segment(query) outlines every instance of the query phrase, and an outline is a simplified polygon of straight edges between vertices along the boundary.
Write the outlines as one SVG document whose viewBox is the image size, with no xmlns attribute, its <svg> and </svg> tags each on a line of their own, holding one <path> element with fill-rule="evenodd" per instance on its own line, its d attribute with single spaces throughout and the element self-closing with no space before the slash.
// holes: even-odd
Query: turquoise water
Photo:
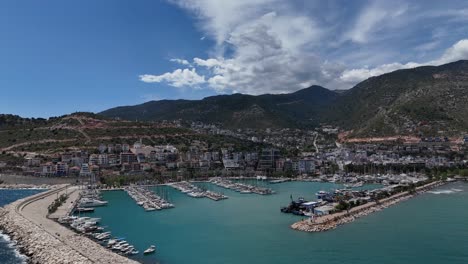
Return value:
<svg viewBox="0 0 468 264">
<path fill-rule="evenodd" d="M 4 264 L 8 264 L 25 263 L 25 257 L 19 254 L 15 249 L 8 236 L 2 234 L 0 229 L 0 263 Z M 0 189 L 0 207 L 10 203 L 22 198 L 44 191 L 42 190 L 38 190 L 30 189 L 20 190 Z"/>
<path fill-rule="evenodd" d="M 109 206 L 98 208 L 92 215 L 102 217 L 102 225 L 107 226 L 115 236 L 123 236 L 141 252 L 151 244 L 156 244 L 158 248 L 157 254 L 150 256 L 137 256 L 136 259 L 145 263 L 168 263 L 173 264 L 196 263 L 222 263 L 226 264 L 243 263 L 360 263 L 364 264 L 385 263 L 391 264 L 396 263 L 468 263 L 468 184 L 455 183 L 441 187 L 445 192 L 439 194 L 427 193 L 328 232 L 322 233 L 306 233 L 293 230 L 288 227 L 302 217 L 279 213 L 280 207 L 288 204 L 291 194 L 295 199 L 300 196 L 313 200 L 315 191 L 337 188 L 333 184 L 323 183 L 288 182 L 269 186 L 278 193 L 270 196 L 260 196 L 252 194 L 241 194 L 208 184 L 201 184 L 208 188 L 228 195 L 229 199 L 217 202 L 206 199 L 194 199 L 169 187 L 162 186 L 153 188 L 157 193 L 167 195 L 176 208 L 154 212 L 146 212 L 140 207 L 123 191 L 104 192 L 104 198 L 109 201 Z"/>
</svg>

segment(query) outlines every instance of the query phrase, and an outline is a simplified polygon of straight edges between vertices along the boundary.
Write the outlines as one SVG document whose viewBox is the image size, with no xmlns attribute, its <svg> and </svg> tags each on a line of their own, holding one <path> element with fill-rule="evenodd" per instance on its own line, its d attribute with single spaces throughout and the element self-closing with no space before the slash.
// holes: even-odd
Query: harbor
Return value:
<svg viewBox="0 0 468 264">
<path fill-rule="evenodd" d="M 140 255 L 130 257 L 144 263 L 206 263 L 210 264 L 221 263 L 234 264 L 246 262 L 254 258 L 256 263 L 297 263 L 302 264 L 325 260 L 335 264 L 345 261 L 360 264 L 377 263 L 384 252 L 389 249 L 399 253 L 396 259 L 400 263 L 434 264 L 444 263 L 444 259 L 434 252 L 427 253 L 427 247 L 423 245 L 414 247 L 410 249 L 397 242 L 402 239 L 416 242 L 431 238 L 431 245 L 447 249 L 446 241 L 437 240 L 438 236 L 448 230 L 459 230 L 457 234 L 450 237 L 449 241 L 461 243 L 468 234 L 468 230 L 463 220 L 466 213 L 459 211 L 466 207 L 468 185 L 457 182 L 435 188 L 428 192 L 420 194 L 382 210 L 354 220 L 352 224 L 343 225 L 327 232 L 307 233 L 292 229 L 289 225 L 309 217 L 279 213 L 279 207 L 289 200 L 291 195 L 296 199 L 303 196 L 305 201 L 312 201 L 320 191 L 332 192 L 336 188 L 344 189 L 341 184 L 294 181 L 271 185 L 276 194 L 268 196 L 245 195 L 233 190 L 225 190 L 229 198 L 221 203 L 215 203 L 207 199 L 195 199 L 169 186 L 157 186 L 150 189 L 159 193 L 166 191 L 177 206 L 171 210 L 163 210 L 155 214 L 147 214 L 123 191 L 103 192 L 103 198 L 110 203 L 103 207 L 98 207 L 89 217 L 101 217 L 101 225 L 122 236 L 140 251 Z M 156 255 L 141 257 L 141 251 L 153 243 L 159 247 Z M 383 250 L 375 241 L 378 237 L 382 241 L 387 242 L 391 245 Z M 370 190 L 382 188 L 381 186 L 365 185 L 361 188 Z M 449 216 L 455 211 L 464 215 L 457 219 Z M 466 190 L 449 194 L 445 190 L 452 189 Z M 338 251 L 344 258 L 329 258 Z M 213 186 L 213 191 L 219 191 L 225 188 Z M 313 250 L 313 255 L 305 247 L 297 245 L 305 245 Z M 417 252 L 418 259 L 408 258 Z M 380 259 L 380 263 L 391 264 L 391 262 Z M 368 248 L 371 252 L 362 252 L 361 248 Z M 180 254 L 181 248 L 187 249 L 184 254 Z M 416 235 L 407 231 L 416 229 Z M 271 252 L 260 256 L 258 252 Z M 440 223 L 448 225 L 441 229 Z M 434 211 L 441 212 L 434 217 Z M 120 211 L 122 207 L 126 208 L 125 212 Z"/>
<path fill-rule="evenodd" d="M 221 178 L 212 178 L 209 182 L 223 188 L 233 190 L 242 194 L 250 194 L 250 193 L 262 195 L 269 195 L 274 193 L 273 189 L 255 186 L 248 184 L 237 182 Z"/>
<path fill-rule="evenodd" d="M 205 190 L 189 182 L 185 182 L 181 182 L 171 183 L 167 185 L 170 186 L 186 194 L 191 197 L 196 198 L 201 198 L 205 197 L 215 201 L 223 200 L 229 198 L 223 194 L 216 192 L 208 190 Z"/>
</svg>

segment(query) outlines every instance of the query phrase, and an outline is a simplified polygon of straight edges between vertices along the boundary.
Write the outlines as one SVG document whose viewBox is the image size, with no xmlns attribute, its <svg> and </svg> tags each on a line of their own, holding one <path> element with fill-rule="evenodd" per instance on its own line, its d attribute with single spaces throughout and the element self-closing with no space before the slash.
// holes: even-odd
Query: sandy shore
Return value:
<svg viewBox="0 0 468 264">
<path fill-rule="evenodd" d="M 411 198 L 416 195 L 427 191 L 442 185 L 446 182 L 436 181 L 416 188 L 416 193 L 412 194 L 408 192 L 399 193 L 387 198 L 383 199 L 378 202 L 372 202 L 353 208 L 347 212 L 346 211 L 338 213 L 316 217 L 313 221 L 309 219 L 294 223 L 290 227 L 296 230 L 310 232 L 320 232 L 334 229 L 340 225 L 352 222 L 356 219 L 384 209 L 388 207 Z"/>
<path fill-rule="evenodd" d="M 31 196 L 17 201 L 0 209 L 0 227 L 16 241 L 24 253 L 29 256 L 32 263 L 123 263 L 139 263 L 114 253 L 106 249 L 90 239 L 74 232 L 52 220 L 47 217 L 47 208 L 56 197 L 64 193 L 69 193 L 71 197 L 51 216 L 59 217 L 67 212 L 71 205 L 78 196 L 74 187 L 68 188 L 64 185 L 58 185 L 46 192 Z"/>
</svg>

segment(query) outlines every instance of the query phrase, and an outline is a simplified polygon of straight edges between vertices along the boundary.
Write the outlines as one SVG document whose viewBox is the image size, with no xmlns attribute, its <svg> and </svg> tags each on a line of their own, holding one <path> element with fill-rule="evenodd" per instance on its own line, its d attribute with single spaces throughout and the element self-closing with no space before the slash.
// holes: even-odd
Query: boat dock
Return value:
<svg viewBox="0 0 468 264">
<path fill-rule="evenodd" d="M 130 186 L 123 188 L 127 193 L 137 204 L 141 206 L 147 211 L 151 211 L 164 209 L 173 208 L 174 205 L 165 200 L 151 191 L 143 187 L 137 186 Z"/>
<path fill-rule="evenodd" d="M 272 189 L 254 186 L 252 185 L 241 183 L 237 183 L 229 180 L 218 178 L 214 178 L 210 180 L 210 182 L 216 185 L 224 188 L 233 190 L 237 192 L 245 194 L 252 193 L 262 195 L 267 195 L 275 193 Z"/>
<path fill-rule="evenodd" d="M 203 190 L 200 188 L 188 182 L 178 182 L 169 184 L 168 185 L 186 194 L 191 197 L 196 198 L 201 198 L 205 197 L 211 199 L 215 201 L 218 201 L 223 199 L 227 199 L 228 197 L 220 193 L 215 192 L 207 190 Z"/>
</svg>

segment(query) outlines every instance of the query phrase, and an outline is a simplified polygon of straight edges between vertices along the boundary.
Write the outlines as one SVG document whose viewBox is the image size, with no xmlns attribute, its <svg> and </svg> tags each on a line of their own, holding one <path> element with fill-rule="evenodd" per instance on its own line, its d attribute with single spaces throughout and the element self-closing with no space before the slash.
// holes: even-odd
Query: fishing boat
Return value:
<svg viewBox="0 0 468 264">
<path fill-rule="evenodd" d="M 156 251 L 156 247 L 155 245 L 151 245 L 149 248 L 144 251 L 144 254 L 151 254 L 155 252 Z"/>
</svg>

